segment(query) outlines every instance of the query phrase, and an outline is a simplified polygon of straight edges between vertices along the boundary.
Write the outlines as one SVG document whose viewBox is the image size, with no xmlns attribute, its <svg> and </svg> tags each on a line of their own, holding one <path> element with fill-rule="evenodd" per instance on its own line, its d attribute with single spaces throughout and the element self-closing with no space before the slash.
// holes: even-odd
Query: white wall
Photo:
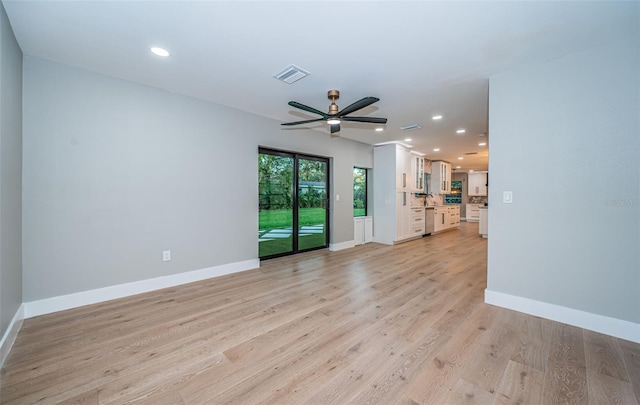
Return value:
<svg viewBox="0 0 640 405">
<path fill-rule="evenodd" d="M 222 106 L 30 57 L 24 57 L 24 247 L 24 298 L 27 302 L 253 259 L 257 259 L 257 163 L 258 145 L 332 157 L 333 192 L 341 195 L 340 202 L 334 202 L 331 218 L 333 244 L 353 241 L 352 202 L 352 166 L 372 167 L 372 147 L 343 139 L 331 139 L 327 134 L 306 130 L 282 130 L 278 122 Z M 172 260 L 166 263 L 161 260 L 163 250 L 172 250 Z"/>
<path fill-rule="evenodd" d="M 22 270 L 21 257 L 22 243 L 21 220 L 22 188 L 21 184 L 22 170 L 22 53 L 15 39 L 2 5 L 0 3 L 0 337 L 5 336 L 22 303 Z M 3 359 L 0 355 L 0 365 Z"/>
<path fill-rule="evenodd" d="M 533 313 L 537 310 L 567 318 L 561 321 L 575 324 L 575 318 L 584 318 L 581 326 L 593 329 L 614 329 L 619 326 L 626 338 L 640 340 L 640 87 L 640 46 L 637 32 L 630 34 L 630 40 L 592 49 L 495 77 L 490 80 L 490 127 L 491 145 L 489 202 L 488 300 Z M 513 191 L 513 204 L 502 204 L 502 192 Z M 602 325 L 610 322 L 614 327 Z"/>
</svg>

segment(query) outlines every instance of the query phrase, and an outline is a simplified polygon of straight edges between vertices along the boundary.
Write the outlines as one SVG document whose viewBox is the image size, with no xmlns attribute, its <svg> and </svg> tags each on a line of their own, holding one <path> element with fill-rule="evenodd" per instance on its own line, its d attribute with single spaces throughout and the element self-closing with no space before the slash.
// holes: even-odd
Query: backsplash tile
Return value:
<svg viewBox="0 0 640 405">
<path fill-rule="evenodd" d="M 469 199 L 468 203 L 473 204 L 484 204 L 488 203 L 488 198 L 485 196 L 470 196 Z"/>
</svg>

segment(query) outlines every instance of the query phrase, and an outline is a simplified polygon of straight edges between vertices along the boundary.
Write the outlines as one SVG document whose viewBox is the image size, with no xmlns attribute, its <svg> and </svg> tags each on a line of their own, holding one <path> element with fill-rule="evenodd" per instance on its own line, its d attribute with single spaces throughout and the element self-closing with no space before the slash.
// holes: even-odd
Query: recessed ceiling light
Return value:
<svg viewBox="0 0 640 405">
<path fill-rule="evenodd" d="M 383 128 L 382 128 L 378 127 L 380 128 L 375 128 L 375 131 L 377 132 L 381 132 L 385 129 Z"/>
<path fill-rule="evenodd" d="M 438 148 L 434 148 L 433 150 L 434 152 L 438 152 L 441 150 Z"/>
<path fill-rule="evenodd" d="M 481 142 L 477 145 L 482 146 L 486 146 L 486 142 Z"/>
<path fill-rule="evenodd" d="M 454 168 L 458 169 L 461 169 L 461 166 L 457 166 Z"/>
<path fill-rule="evenodd" d="M 461 134 L 466 132 L 466 130 L 464 129 L 458 129 L 456 132 L 456 133 Z"/>
<path fill-rule="evenodd" d="M 404 140 L 405 142 L 409 142 L 412 141 L 412 138 L 405 138 Z"/>
<path fill-rule="evenodd" d="M 167 50 L 159 47 L 151 47 L 150 50 L 152 53 L 158 56 L 163 57 L 168 57 L 170 54 Z"/>
<path fill-rule="evenodd" d="M 462 160 L 465 158 L 462 157 L 458 157 L 458 160 Z"/>
<path fill-rule="evenodd" d="M 431 118 L 434 120 L 439 120 L 443 118 L 443 116 L 441 115 L 435 115 Z"/>
<path fill-rule="evenodd" d="M 472 169 L 469 170 L 470 173 L 475 171 Z"/>
</svg>

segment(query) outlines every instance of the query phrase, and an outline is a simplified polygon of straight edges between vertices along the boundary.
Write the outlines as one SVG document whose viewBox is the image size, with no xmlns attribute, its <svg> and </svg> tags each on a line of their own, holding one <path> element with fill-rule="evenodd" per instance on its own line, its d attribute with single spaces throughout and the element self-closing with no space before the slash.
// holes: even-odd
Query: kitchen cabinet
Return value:
<svg viewBox="0 0 640 405">
<path fill-rule="evenodd" d="M 441 206 L 434 208 L 433 213 L 434 211 L 434 232 L 438 232 L 446 229 L 448 212 L 447 207 Z"/>
<path fill-rule="evenodd" d="M 474 172 L 468 174 L 468 196 L 487 196 L 487 172 Z"/>
<path fill-rule="evenodd" d="M 374 199 L 373 220 L 375 224 L 374 241 L 385 244 L 392 244 L 410 239 L 414 235 L 411 224 L 411 205 L 413 184 L 412 163 L 412 156 L 409 150 L 397 144 L 388 144 L 374 147 L 374 173 L 373 179 Z"/>
<path fill-rule="evenodd" d="M 411 176 L 412 180 L 411 185 L 412 191 L 417 192 L 424 192 L 424 158 L 412 152 L 410 155 L 411 157 Z"/>
<path fill-rule="evenodd" d="M 479 212 L 481 204 L 466 204 L 466 220 L 469 222 L 478 222 L 479 220 Z"/>
<path fill-rule="evenodd" d="M 402 241 L 411 237 L 412 236 L 411 225 L 411 213 L 410 198 L 409 192 L 401 191 L 397 192 L 396 203 L 396 232 L 393 241 L 396 242 Z"/>
<path fill-rule="evenodd" d="M 411 154 L 409 150 L 399 145 L 390 145 L 395 146 L 396 160 L 396 188 L 403 190 L 411 188 Z"/>
<path fill-rule="evenodd" d="M 448 209 L 448 224 L 449 224 L 448 228 L 451 228 L 458 227 L 460 223 L 460 207 L 461 206 L 458 205 L 454 206 L 449 206 Z"/>
<path fill-rule="evenodd" d="M 447 194 L 451 192 L 451 164 L 447 162 L 441 161 L 432 161 L 431 178 L 431 192 L 438 194 Z"/>
<path fill-rule="evenodd" d="M 488 208 L 484 207 L 480 208 L 479 230 L 479 234 L 484 238 L 488 238 Z"/>
<path fill-rule="evenodd" d="M 457 205 L 453 206 L 438 206 L 434 208 L 434 233 L 441 231 L 458 227 L 460 223 L 460 206 Z"/>
<path fill-rule="evenodd" d="M 411 210 L 411 226 L 410 224 L 411 237 L 416 236 L 422 236 L 425 232 L 425 211 L 424 207 L 412 207 Z"/>
</svg>

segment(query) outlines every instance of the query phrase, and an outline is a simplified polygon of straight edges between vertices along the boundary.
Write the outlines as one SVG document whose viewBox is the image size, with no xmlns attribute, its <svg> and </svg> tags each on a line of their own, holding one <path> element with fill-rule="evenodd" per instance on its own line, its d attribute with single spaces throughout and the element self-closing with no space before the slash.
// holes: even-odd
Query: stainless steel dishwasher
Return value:
<svg viewBox="0 0 640 405">
<path fill-rule="evenodd" d="M 434 207 L 426 207 L 425 210 L 425 235 L 429 235 L 433 233 L 434 231 L 434 223 L 435 219 L 434 214 Z"/>
</svg>

